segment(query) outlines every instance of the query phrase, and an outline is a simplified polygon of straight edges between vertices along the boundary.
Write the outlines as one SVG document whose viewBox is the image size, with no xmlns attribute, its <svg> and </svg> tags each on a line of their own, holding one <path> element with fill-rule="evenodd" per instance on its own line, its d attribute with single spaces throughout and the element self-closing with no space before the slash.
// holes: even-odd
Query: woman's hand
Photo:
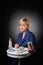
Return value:
<svg viewBox="0 0 43 65">
<path fill-rule="evenodd" d="M 17 48 L 19 48 L 19 44 L 16 43 L 14 47 Z"/>
<path fill-rule="evenodd" d="M 28 47 L 28 51 L 31 52 L 32 52 L 32 48 L 30 47 Z"/>
<path fill-rule="evenodd" d="M 29 45 L 28 50 L 29 52 L 34 53 L 36 51 L 34 46 L 30 47 Z"/>
<path fill-rule="evenodd" d="M 35 53 L 36 51 L 35 46 L 32 46 L 32 53 Z"/>
</svg>

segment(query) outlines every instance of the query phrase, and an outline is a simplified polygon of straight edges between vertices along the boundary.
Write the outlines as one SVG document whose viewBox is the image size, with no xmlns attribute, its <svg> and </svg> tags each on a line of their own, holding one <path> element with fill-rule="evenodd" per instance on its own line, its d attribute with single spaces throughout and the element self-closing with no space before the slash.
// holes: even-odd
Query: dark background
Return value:
<svg viewBox="0 0 43 65">
<path fill-rule="evenodd" d="M 1 40 L 0 47 L 0 58 L 1 62 L 0 60 L 0 65 L 3 64 L 1 65 L 5 64 L 6 65 L 6 64 L 10 65 L 13 59 L 14 58 L 7 57 L 6 52 L 7 47 L 8 49 L 8 37 L 9 37 L 8 24 L 9 22 L 7 21 L 9 21 L 12 14 L 14 12 L 17 10 L 34 10 L 39 12 L 42 20 L 42 18 L 43 18 L 42 15 L 43 14 L 42 11 L 43 7 L 41 1 L 40 3 L 38 2 L 33 2 L 31 5 L 31 2 L 25 1 L 20 1 L 16 2 L 18 1 L 13 2 L 9 1 L 11 2 L 6 2 L 8 1 L 4 2 L 3 3 L 1 7 L 1 27 L 0 28 L 1 28 L 0 32 L 1 32 L 0 36 Z M 43 37 L 43 33 L 41 37 L 40 40 L 36 43 L 39 43 L 39 47 L 37 47 L 37 51 L 35 59 L 37 61 L 35 62 L 37 63 L 33 62 L 38 65 L 41 64 L 42 60 L 42 49 Z M 43 23 L 41 20 L 42 25 Z M 42 31 L 43 32 L 43 28 Z"/>
</svg>

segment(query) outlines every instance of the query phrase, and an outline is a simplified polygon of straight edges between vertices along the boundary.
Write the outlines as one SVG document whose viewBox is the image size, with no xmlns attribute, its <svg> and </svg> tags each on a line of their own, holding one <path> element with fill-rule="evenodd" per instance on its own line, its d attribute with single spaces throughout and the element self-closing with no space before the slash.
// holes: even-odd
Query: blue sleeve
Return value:
<svg viewBox="0 0 43 65">
<path fill-rule="evenodd" d="M 21 38 L 21 32 L 18 36 L 17 41 L 17 42 L 20 46 Z"/>
<path fill-rule="evenodd" d="M 36 40 L 34 34 L 32 34 L 34 33 L 30 34 L 30 41 L 33 43 L 31 44 L 35 46 L 36 42 Z"/>
</svg>

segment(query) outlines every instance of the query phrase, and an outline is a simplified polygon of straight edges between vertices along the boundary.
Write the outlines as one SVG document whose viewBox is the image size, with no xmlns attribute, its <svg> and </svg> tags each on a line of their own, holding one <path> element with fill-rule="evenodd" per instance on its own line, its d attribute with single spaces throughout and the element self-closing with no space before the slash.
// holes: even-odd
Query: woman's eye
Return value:
<svg viewBox="0 0 43 65">
<path fill-rule="evenodd" d="M 24 25 L 18 24 L 20 25 L 18 26 L 26 26 Z"/>
<path fill-rule="evenodd" d="M 25 26 L 24 24 L 23 26 Z"/>
</svg>

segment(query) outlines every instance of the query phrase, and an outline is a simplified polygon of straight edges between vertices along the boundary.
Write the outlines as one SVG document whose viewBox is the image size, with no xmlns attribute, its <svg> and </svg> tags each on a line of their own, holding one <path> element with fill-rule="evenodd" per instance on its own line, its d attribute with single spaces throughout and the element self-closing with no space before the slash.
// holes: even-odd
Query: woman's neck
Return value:
<svg viewBox="0 0 43 65">
<path fill-rule="evenodd" d="M 27 31 L 23 32 L 22 39 L 24 39 L 26 32 Z"/>
</svg>

